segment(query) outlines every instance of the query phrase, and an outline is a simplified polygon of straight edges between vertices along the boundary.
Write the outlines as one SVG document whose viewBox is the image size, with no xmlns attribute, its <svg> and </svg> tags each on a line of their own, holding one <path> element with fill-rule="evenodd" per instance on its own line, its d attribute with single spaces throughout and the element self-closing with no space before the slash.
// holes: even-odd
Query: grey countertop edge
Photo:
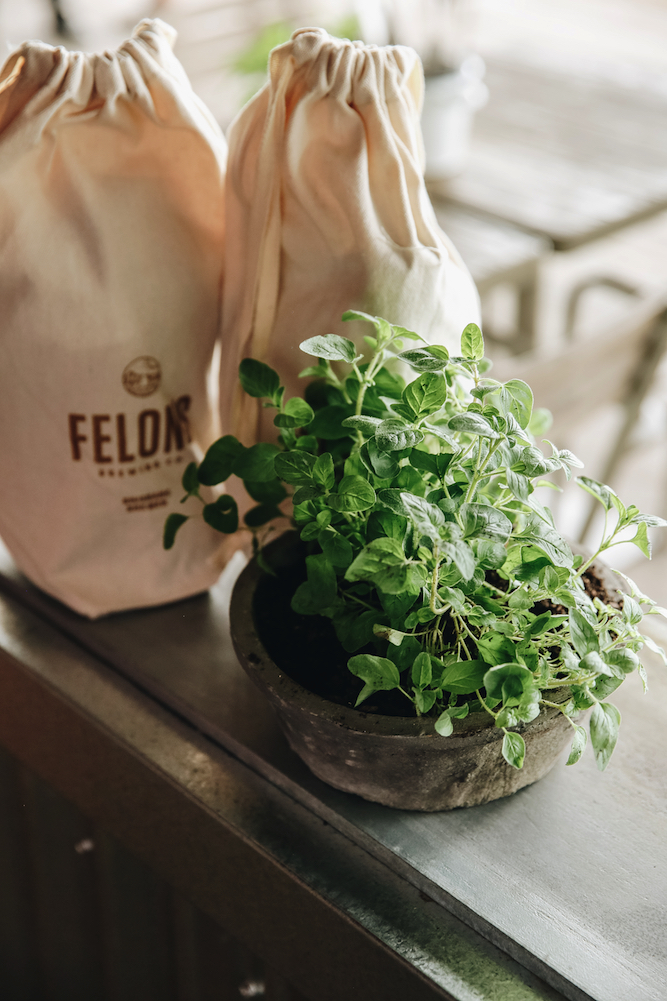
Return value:
<svg viewBox="0 0 667 1001">
<path fill-rule="evenodd" d="M 564 996 L 579 1001 L 589 997 L 568 987 L 567 993 L 560 993 L 511 955 L 502 943 L 498 946 L 453 913 L 451 903 L 427 881 L 409 879 L 392 864 L 391 852 L 384 858 L 358 844 L 357 832 L 350 839 L 332 810 L 324 810 L 315 797 L 302 796 L 299 803 L 277 775 L 258 775 L 253 761 L 243 761 L 243 747 L 220 749 L 190 723 L 174 717 L 173 712 L 136 689 L 134 684 L 84 649 L 11 594 L 3 581 L 0 589 L 5 591 L 1 645 L 20 665 L 97 726 L 109 730 L 109 704 L 123 723 L 113 734 L 179 786 L 183 792 L 242 830 L 242 834 L 411 965 L 416 971 L 456 1001 L 556 1001 Z M 229 804 L 214 801 L 194 782 L 184 782 L 182 762 L 195 756 L 199 773 L 204 765 L 222 773 L 244 792 Z M 169 736 L 169 760 L 180 762 L 174 770 L 168 760 L 155 760 L 156 729 Z M 253 800 L 244 817 L 238 801 L 245 796 Z M 67 670 L 75 667 L 77 681 L 68 683 Z M 106 698 L 106 720 L 97 709 Z"/>
<path fill-rule="evenodd" d="M 92 642 L 84 643 L 68 626 L 68 618 L 72 613 L 28 583 L 20 574 L 13 578 L 0 572 L 0 590 L 13 599 L 32 614 L 44 619 L 100 665 L 123 678 L 149 698 L 157 700 L 160 706 L 194 727 L 293 800 L 320 818 L 430 900 L 435 902 L 491 945 L 505 953 L 530 975 L 547 984 L 569 1001 L 596 1001 L 592 997 L 456 898 L 365 832 L 362 827 L 352 823 L 325 800 L 347 795 L 328 788 L 310 774 L 296 782 L 280 768 L 275 766 L 180 699 L 154 679 L 135 668 L 128 670 L 111 661 Z"/>
</svg>

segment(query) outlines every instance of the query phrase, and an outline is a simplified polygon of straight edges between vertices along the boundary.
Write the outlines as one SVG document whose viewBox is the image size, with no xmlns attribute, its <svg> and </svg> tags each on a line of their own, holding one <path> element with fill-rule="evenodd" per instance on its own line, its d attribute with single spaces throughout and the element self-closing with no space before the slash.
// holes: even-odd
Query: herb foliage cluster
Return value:
<svg viewBox="0 0 667 1001">
<path fill-rule="evenodd" d="M 667 614 L 630 581 L 621 600 L 610 605 L 587 595 L 582 578 L 600 554 L 629 538 L 650 559 L 649 527 L 667 523 L 624 504 L 611 488 L 581 475 L 576 483 L 599 501 L 606 513 L 600 546 L 588 559 L 574 554 L 555 527 L 551 512 L 535 498 L 536 486 L 559 487 L 544 477 L 561 469 L 569 481 L 572 467 L 581 465 L 573 454 L 552 445 L 549 457 L 534 442 L 548 426 L 548 413 L 534 409 L 531 387 L 517 378 L 503 384 L 490 377 L 481 330 L 473 323 L 464 329 L 459 357 L 386 320 L 350 310 L 342 319 L 368 321 L 373 327 L 365 358 L 350 339 L 335 335 L 312 337 L 300 348 L 318 361 L 300 374 L 311 379 L 303 397 L 286 398 L 278 373 L 257 360 L 245 359 L 239 368 L 243 390 L 274 410 L 279 444 L 259 443 L 247 448 L 230 434 L 213 443 L 200 464 L 190 463 L 182 479 L 187 498 L 237 475 L 256 504 L 243 516 L 261 562 L 260 537 L 275 519 L 285 517 L 279 506 L 291 494 L 294 522 L 312 552 L 306 557 L 307 579 L 295 592 L 291 605 L 297 613 L 330 617 L 348 658 L 348 668 L 362 683 L 356 705 L 378 690 L 399 689 L 418 714 L 433 716 L 436 731 L 445 737 L 453 733 L 454 721 L 474 712 L 486 712 L 503 732 L 503 756 L 511 766 L 522 768 L 526 745 L 519 730 L 538 716 L 542 707 L 555 707 L 572 723 L 573 739 L 568 765 L 580 760 L 588 735 L 577 719 L 580 711 L 591 708 L 590 737 L 598 768 L 604 770 L 616 743 L 621 713 L 607 698 L 636 669 L 646 687 L 646 673 L 637 655 L 644 644 L 665 655 L 638 627 L 644 614 Z M 231 534 L 240 527 L 236 502 L 229 494 L 203 505 L 203 518 L 218 531 Z M 166 521 L 164 545 L 169 549 L 187 516 L 172 513 Z M 337 373 L 331 362 L 346 363 L 348 375 Z M 415 373 L 409 382 L 396 372 L 399 368 Z"/>
</svg>

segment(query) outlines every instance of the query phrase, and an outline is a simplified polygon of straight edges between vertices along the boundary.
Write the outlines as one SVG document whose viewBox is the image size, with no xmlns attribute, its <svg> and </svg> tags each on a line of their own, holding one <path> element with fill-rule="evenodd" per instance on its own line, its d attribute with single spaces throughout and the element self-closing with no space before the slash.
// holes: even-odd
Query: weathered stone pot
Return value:
<svg viewBox="0 0 667 1001">
<path fill-rule="evenodd" d="M 506 764 L 501 751 L 503 734 L 487 713 L 476 713 L 454 723 L 454 733 L 445 739 L 435 732 L 433 719 L 371 714 L 331 702 L 303 688 L 273 662 L 259 636 L 257 623 L 261 610 L 254 599 L 264 572 L 253 559 L 240 575 L 233 592 L 230 611 L 232 641 L 241 665 L 274 707 L 291 747 L 317 776 L 334 787 L 392 807 L 431 812 L 485 803 L 511 794 L 543 777 L 552 767 L 571 737 L 571 725 L 558 710 L 550 708 L 520 729 L 526 744 L 525 764 L 519 771 Z M 294 556 L 295 533 L 288 533 L 267 547 L 267 557 L 273 567 L 286 566 Z"/>
</svg>

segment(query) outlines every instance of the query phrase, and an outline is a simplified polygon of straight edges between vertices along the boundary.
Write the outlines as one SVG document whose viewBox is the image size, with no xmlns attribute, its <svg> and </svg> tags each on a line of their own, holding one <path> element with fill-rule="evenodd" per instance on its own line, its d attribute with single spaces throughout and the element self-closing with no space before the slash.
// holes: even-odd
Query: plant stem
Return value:
<svg viewBox="0 0 667 1001">
<path fill-rule="evenodd" d="M 480 703 L 489 715 L 491 715 L 494 720 L 496 719 L 498 714 L 489 708 L 486 703 L 482 697 L 480 691 L 476 689 L 476 694 Z"/>
<path fill-rule="evenodd" d="M 478 460 L 473 477 L 466 494 L 465 501 L 467 503 L 471 500 L 475 489 L 482 477 L 483 472 L 491 458 L 499 446 L 500 441 L 489 447 L 489 452 L 480 466 L 479 461 L 482 451 L 482 440 L 480 437 L 480 443 L 479 447 Z"/>
</svg>

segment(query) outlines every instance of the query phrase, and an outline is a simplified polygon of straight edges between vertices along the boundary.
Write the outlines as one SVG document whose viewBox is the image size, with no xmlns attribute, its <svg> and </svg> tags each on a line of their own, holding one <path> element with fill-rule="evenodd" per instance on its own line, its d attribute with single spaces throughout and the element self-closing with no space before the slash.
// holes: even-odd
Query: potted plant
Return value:
<svg viewBox="0 0 667 1001">
<path fill-rule="evenodd" d="M 644 614 L 665 614 L 626 577 L 624 586 L 597 558 L 627 537 L 650 558 L 648 527 L 667 523 L 623 504 L 612 488 L 582 476 L 576 482 L 603 505 L 605 516 L 601 541 L 594 554 L 574 554 L 535 495 L 536 486 L 558 487 L 547 475 L 581 465 L 571 452 L 553 447 L 547 456 L 534 441 L 545 428 L 545 411 L 534 411 L 532 390 L 520 379 L 502 384 L 490 377 L 481 331 L 472 323 L 462 333 L 460 358 L 383 319 L 349 311 L 343 320 L 364 320 L 373 325 L 365 359 L 350 339 L 335 335 L 308 338 L 300 348 L 318 361 L 300 374 L 310 379 L 303 398 L 286 399 L 278 374 L 258 360 L 245 359 L 239 368 L 243 390 L 274 409 L 279 443 L 244 446 L 229 434 L 213 444 L 200 464 L 191 464 L 183 474 L 184 500 L 237 475 L 255 503 L 242 519 L 253 537 L 255 556 L 237 582 L 231 609 L 232 636 L 241 662 L 276 707 L 290 742 L 316 774 L 338 787 L 393 806 L 430 810 L 480 803 L 508 794 L 544 775 L 571 738 L 570 765 L 580 758 L 588 739 L 580 715 L 590 709 L 590 738 L 598 768 L 605 769 L 616 742 L 621 714 L 608 698 L 630 672 L 646 675 L 637 655 L 644 644 L 662 653 L 638 628 Z M 204 520 L 223 533 L 235 532 L 240 524 L 236 501 L 227 493 L 202 507 Z M 295 530 L 262 548 L 267 532 L 275 528 L 289 493 Z M 172 513 L 165 523 L 165 546 L 169 548 L 187 515 Z M 348 375 L 334 369 L 332 363 L 346 363 Z"/>
</svg>

